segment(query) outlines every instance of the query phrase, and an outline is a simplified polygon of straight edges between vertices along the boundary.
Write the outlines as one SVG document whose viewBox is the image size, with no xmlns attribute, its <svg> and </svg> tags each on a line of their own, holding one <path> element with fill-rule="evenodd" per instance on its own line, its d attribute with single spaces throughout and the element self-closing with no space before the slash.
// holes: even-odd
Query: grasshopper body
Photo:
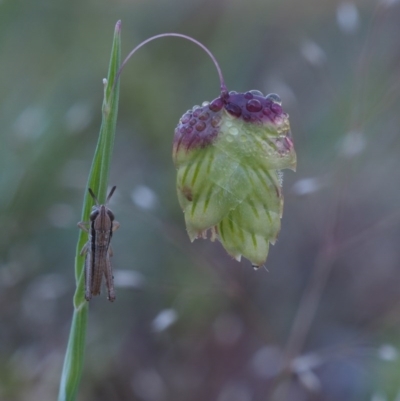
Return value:
<svg viewBox="0 0 400 401">
<path fill-rule="evenodd" d="M 115 185 L 111 190 L 104 205 L 100 204 L 92 190 L 88 189 L 90 194 L 96 203 L 93 207 L 90 216 L 90 223 L 79 222 L 78 226 L 89 234 L 89 239 L 81 251 L 81 256 L 85 255 L 85 298 L 88 302 L 94 295 L 100 294 L 102 279 L 104 274 L 108 293 L 108 298 L 111 302 L 115 300 L 115 294 L 113 280 L 113 273 L 110 258 L 113 254 L 110 242 L 114 231 L 118 229 L 120 225 L 114 219 L 114 215 L 107 205 L 116 188 Z"/>
</svg>

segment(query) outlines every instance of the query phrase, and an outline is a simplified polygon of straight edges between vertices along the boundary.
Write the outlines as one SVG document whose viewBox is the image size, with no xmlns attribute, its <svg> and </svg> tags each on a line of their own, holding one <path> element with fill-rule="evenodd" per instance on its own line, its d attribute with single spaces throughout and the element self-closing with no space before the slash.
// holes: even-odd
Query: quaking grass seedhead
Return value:
<svg viewBox="0 0 400 401">
<path fill-rule="evenodd" d="M 219 64 L 209 49 L 193 38 L 177 33 L 165 33 L 150 38 L 142 42 L 131 51 L 121 65 L 118 76 L 128 61 L 136 51 L 153 40 L 169 37 L 178 37 L 193 42 L 204 50 L 215 64 L 220 80 L 220 96 L 210 103 L 206 102 L 187 111 L 181 118 L 175 131 L 173 146 L 173 160 L 177 169 L 177 189 L 179 202 L 184 212 L 187 230 L 191 240 L 201 237 L 207 239 L 207 232 L 211 231 L 211 240 L 218 239 L 230 255 L 239 260 L 242 255 L 251 261 L 253 266 L 257 267 L 265 263 L 268 253 L 270 243 L 274 244 L 279 232 L 283 208 L 282 183 L 282 169 L 296 169 L 296 156 L 291 136 L 288 114 L 283 111 L 280 98 L 275 94 L 264 96 L 260 91 L 254 90 L 244 93 L 228 92 L 224 80 Z"/>
<path fill-rule="evenodd" d="M 177 189 L 179 202 L 184 212 L 187 229 L 190 239 L 207 238 L 207 230 L 211 231 L 211 240 L 218 239 L 230 255 L 239 260 L 242 255 L 251 261 L 253 266 L 257 267 L 264 264 L 268 255 L 269 243 L 274 244 L 278 235 L 283 210 L 282 179 L 281 169 L 296 169 L 296 156 L 291 135 L 288 114 L 283 111 L 280 98 L 275 93 L 265 96 L 256 89 L 245 93 L 222 92 L 220 97 L 189 110 L 182 116 L 175 131 L 173 146 L 173 158 L 177 171 Z"/>
</svg>

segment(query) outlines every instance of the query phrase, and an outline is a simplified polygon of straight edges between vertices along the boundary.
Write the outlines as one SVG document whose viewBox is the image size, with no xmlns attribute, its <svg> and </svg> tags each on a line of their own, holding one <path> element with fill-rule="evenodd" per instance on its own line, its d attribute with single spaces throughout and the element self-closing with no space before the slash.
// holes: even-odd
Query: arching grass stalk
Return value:
<svg viewBox="0 0 400 401">
<path fill-rule="evenodd" d="M 114 141 L 118 109 L 119 91 L 119 84 L 117 74 L 120 64 L 121 40 L 120 35 L 122 22 L 118 21 L 115 28 L 108 74 L 107 78 L 104 82 L 104 98 L 102 108 L 102 122 L 97 145 L 88 179 L 88 186 L 94 190 L 100 202 L 105 200 L 108 183 L 109 173 Z M 74 310 L 69 339 L 64 362 L 60 385 L 58 401 L 75 401 L 83 367 L 88 308 L 88 304 L 84 296 L 84 258 L 79 255 L 80 251 L 87 240 L 87 234 L 80 230 L 75 259 L 75 277 L 77 286 L 73 300 Z M 82 221 L 89 221 L 89 215 L 93 201 L 86 190 L 85 193 L 82 214 Z"/>
<path fill-rule="evenodd" d="M 227 91 L 222 72 L 220 67 L 216 59 L 209 49 L 204 45 L 202 43 L 191 37 L 183 34 L 175 33 L 163 33 L 149 38 L 142 42 L 133 49 L 126 57 L 122 63 L 117 74 L 117 79 L 118 79 L 122 71 L 127 63 L 134 54 L 141 48 L 148 43 L 155 40 L 168 37 L 176 37 L 184 39 L 190 41 L 198 46 L 206 52 L 213 62 L 217 70 L 219 76 L 220 84 L 221 95 L 225 95 Z"/>
</svg>

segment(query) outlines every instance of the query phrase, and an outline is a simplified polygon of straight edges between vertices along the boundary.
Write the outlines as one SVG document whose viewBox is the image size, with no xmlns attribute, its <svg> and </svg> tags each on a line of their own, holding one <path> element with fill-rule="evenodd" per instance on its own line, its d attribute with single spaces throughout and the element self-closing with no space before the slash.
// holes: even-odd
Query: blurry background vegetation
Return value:
<svg viewBox="0 0 400 401">
<path fill-rule="evenodd" d="M 117 301 L 111 305 L 104 294 L 91 302 L 85 365 L 79 400 L 197 401 L 320 400 L 364 400 L 379 401 L 400 400 L 400 185 L 399 181 L 400 161 L 400 3 L 395 0 L 348 2 L 305 0 L 275 0 L 53 1 L 1 0 L 0 13 L 0 400 L 55 400 L 71 321 L 74 284 L 73 262 L 83 195 L 101 119 L 102 78 L 106 75 L 114 26 L 122 18 L 123 55 L 145 38 L 164 32 L 179 32 L 193 36 L 210 48 L 220 62 L 229 89 L 239 91 L 254 89 L 279 93 L 290 116 L 298 158 L 298 172 L 284 174 L 285 212 L 279 242 L 271 248 L 266 270 L 252 271 L 249 261 L 232 261 L 218 244 L 199 240 L 190 245 L 175 193 L 175 170 L 171 160 L 172 134 L 180 116 L 189 108 L 219 95 L 219 81 L 213 64 L 197 46 L 179 39 L 168 38 L 149 44 L 134 56 L 122 75 L 120 110 L 110 184 L 118 187 L 111 206 L 122 226 L 113 239 Z"/>
</svg>

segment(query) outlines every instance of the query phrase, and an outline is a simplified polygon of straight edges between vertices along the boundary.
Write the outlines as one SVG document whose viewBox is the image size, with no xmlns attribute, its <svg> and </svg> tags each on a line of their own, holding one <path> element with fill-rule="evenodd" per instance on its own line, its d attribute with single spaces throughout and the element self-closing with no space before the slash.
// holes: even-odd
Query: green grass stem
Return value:
<svg viewBox="0 0 400 401">
<path fill-rule="evenodd" d="M 104 84 L 104 97 L 102 109 L 102 122 L 97 145 L 88 179 L 88 187 L 92 188 L 101 204 L 105 201 L 107 189 L 117 120 L 119 93 L 119 81 L 116 76 L 120 65 L 121 41 L 121 22 L 117 21 L 115 29 L 107 80 Z M 87 240 L 87 234 L 80 230 L 76 251 L 75 264 L 76 291 L 73 300 L 74 309 L 70 333 L 61 378 L 58 401 L 72 401 L 76 399 L 83 368 L 88 308 L 88 303 L 84 297 L 84 257 L 80 256 L 80 252 Z M 93 201 L 87 190 L 85 190 L 82 214 L 82 221 L 88 221 Z"/>
</svg>

